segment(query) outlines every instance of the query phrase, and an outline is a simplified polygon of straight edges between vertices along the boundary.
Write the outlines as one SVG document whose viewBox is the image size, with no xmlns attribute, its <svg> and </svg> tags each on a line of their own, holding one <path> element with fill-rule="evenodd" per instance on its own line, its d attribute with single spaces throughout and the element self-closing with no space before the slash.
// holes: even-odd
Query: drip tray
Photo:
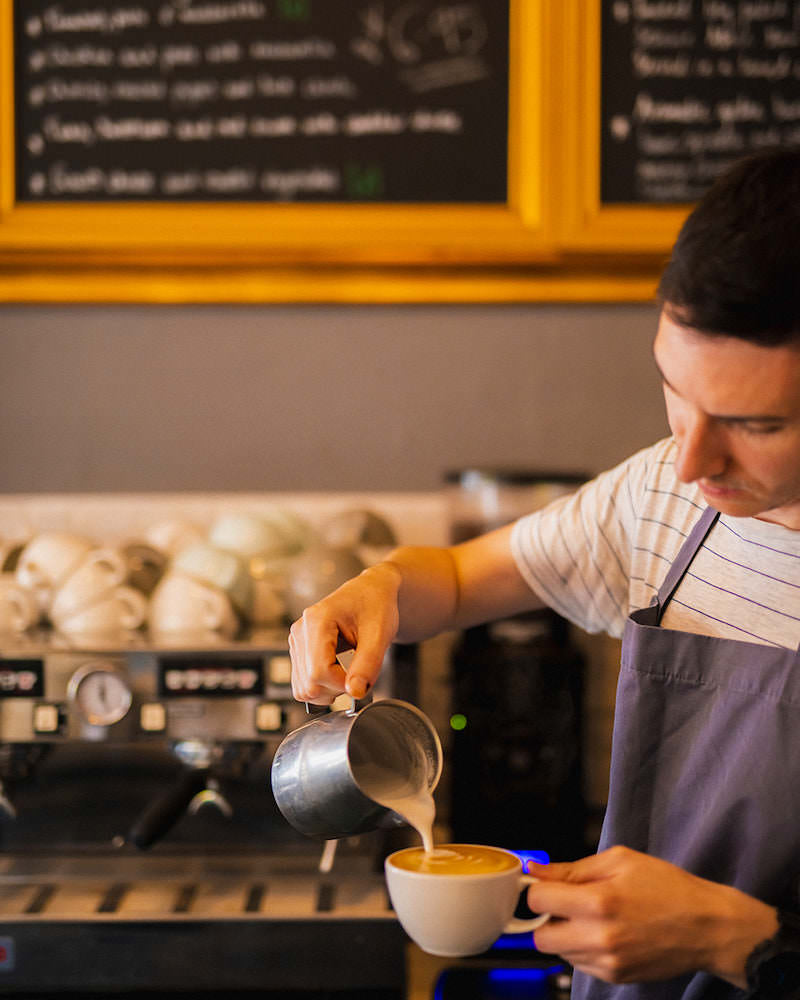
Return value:
<svg viewBox="0 0 800 1000">
<path fill-rule="evenodd" d="M 7 918 L 39 920 L 70 920 L 291 919 L 394 919 L 382 874 L 366 870 L 362 858 L 342 858 L 341 871 L 323 874 L 297 863 L 231 858 L 220 859 L 126 858 L 4 858 L 0 862 L 0 910 Z"/>
<path fill-rule="evenodd" d="M 370 858 L 340 856 L 337 870 L 325 875 L 316 870 L 317 859 L 262 857 L 177 857 L 155 856 L 52 857 L 0 856 L 0 991 L 37 995 L 177 991 L 260 991 L 288 997 L 298 992 L 338 991 L 353 998 L 379 991 L 399 999 L 404 992 L 406 938 L 390 907 L 382 874 L 372 870 Z"/>
</svg>

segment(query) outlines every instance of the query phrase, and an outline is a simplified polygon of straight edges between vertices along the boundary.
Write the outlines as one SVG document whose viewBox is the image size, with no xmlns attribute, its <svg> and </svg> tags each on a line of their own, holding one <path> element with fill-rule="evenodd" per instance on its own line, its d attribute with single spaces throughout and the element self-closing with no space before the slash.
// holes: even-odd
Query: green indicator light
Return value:
<svg viewBox="0 0 800 1000">
<path fill-rule="evenodd" d="M 467 719 L 465 715 L 461 714 L 455 714 L 450 717 L 450 725 L 453 730 L 457 731 L 461 731 L 465 729 L 467 724 Z"/>
</svg>

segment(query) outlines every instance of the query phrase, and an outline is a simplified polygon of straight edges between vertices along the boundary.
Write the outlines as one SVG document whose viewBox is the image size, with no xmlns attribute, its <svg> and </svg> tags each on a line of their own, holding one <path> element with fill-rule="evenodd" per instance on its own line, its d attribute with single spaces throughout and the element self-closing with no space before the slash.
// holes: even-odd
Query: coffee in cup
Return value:
<svg viewBox="0 0 800 1000">
<path fill-rule="evenodd" d="M 413 847 L 392 853 L 385 861 L 385 873 L 391 902 L 399 921 L 410 938 L 423 950 L 437 956 L 455 957 L 479 954 L 488 949 L 502 933 L 530 933 L 549 919 L 549 914 L 541 914 L 528 920 L 518 920 L 513 915 L 522 891 L 537 880 L 523 873 L 520 859 L 512 852 L 491 846 L 464 844 L 443 844 L 428 852 L 421 847 Z"/>
<path fill-rule="evenodd" d="M 518 868 L 519 863 L 517 858 L 513 853 L 481 845 L 451 844 L 438 846 L 430 852 L 418 847 L 398 852 L 393 862 L 397 867 L 405 870 L 444 875 L 471 875 L 504 871 Z"/>
</svg>

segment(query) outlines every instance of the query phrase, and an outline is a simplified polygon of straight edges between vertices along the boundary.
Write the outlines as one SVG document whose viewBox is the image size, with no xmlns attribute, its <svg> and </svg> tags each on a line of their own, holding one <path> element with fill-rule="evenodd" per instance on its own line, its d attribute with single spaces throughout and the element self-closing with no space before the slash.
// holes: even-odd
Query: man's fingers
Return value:
<svg viewBox="0 0 800 1000">
<path fill-rule="evenodd" d="M 557 917 L 572 919 L 581 916 L 591 917 L 595 915 L 597 907 L 596 894 L 585 886 L 563 882 L 550 882 L 540 881 L 530 887 L 527 893 L 527 903 L 531 910 L 538 913 L 545 912 Z"/>
<path fill-rule="evenodd" d="M 357 644 L 347 665 L 347 673 L 345 685 L 348 694 L 357 699 L 365 697 L 376 681 L 382 668 L 386 643 L 380 635 L 372 635 L 366 634 L 360 636 Z"/>
<path fill-rule="evenodd" d="M 545 864 L 541 864 L 531 861 L 528 868 L 529 873 L 542 881 L 553 881 L 575 883 L 591 882 L 609 877 L 618 867 L 621 849 L 613 849 L 584 857 L 572 862 L 561 862 Z"/>
<path fill-rule="evenodd" d="M 593 928 L 585 925 L 578 919 L 569 921 L 553 918 L 533 933 L 537 950 L 551 954 L 557 954 L 568 959 L 573 965 L 595 959 L 595 949 L 589 944 L 594 934 Z"/>
<path fill-rule="evenodd" d="M 389 642 L 380 632 L 368 630 L 351 638 L 335 620 L 320 615 L 317 606 L 306 610 L 302 618 L 291 627 L 289 643 L 293 666 L 292 677 L 294 698 L 319 705 L 328 705 L 343 691 L 358 699 L 364 698 L 376 681 L 382 669 L 385 649 Z"/>
<path fill-rule="evenodd" d="M 291 677 L 293 694 L 296 699 L 318 705 L 329 705 L 344 688 L 344 672 L 335 655 L 338 631 L 334 630 L 321 634 L 308 627 L 307 611 L 302 618 L 293 624 L 289 634 L 289 650 L 292 662 L 292 673 Z"/>
<path fill-rule="evenodd" d="M 619 869 L 620 853 L 613 851 L 607 851 L 571 862 L 552 863 L 547 865 L 529 864 L 529 873 L 539 880 L 528 889 L 528 905 L 536 912 L 549 912 L 559 916 L 569 918 L 597 916 L 598 907 L 607 894 L 600 890 L 599 884 L 612 877 Z"/>
</svg>

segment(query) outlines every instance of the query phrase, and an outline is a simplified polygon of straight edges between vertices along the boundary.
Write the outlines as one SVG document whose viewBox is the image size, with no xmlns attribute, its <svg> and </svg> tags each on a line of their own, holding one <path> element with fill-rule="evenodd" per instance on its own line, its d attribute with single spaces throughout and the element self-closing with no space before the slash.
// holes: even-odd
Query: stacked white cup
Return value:
<svg viewBox="0 0 800 1000">
<path fill-rule="evenodd" d="M 158 583 L 150 598 L 149 625 L 156 632 L 179 632 L 214 631 L 227 636 L 235 635 L 243 621 L 249 617 L 252 601 L 252 585 L 245 562 L 235 553 L 224 550 L 204 541 L 190 544 L 178 552 L 172 559 L 168 570 Z"/>
<path fill-rule="evenodd" d="M 61 632 L 101 632 L 137 628 L 144 622 L 147 612 L 147 599 L 141 591 L 126 584 L 128 576 L 128 561 L 122 552 L 113 548 L 92 548 L 55 589 L 49 611 L 50 620 Z"/>
</svg>

